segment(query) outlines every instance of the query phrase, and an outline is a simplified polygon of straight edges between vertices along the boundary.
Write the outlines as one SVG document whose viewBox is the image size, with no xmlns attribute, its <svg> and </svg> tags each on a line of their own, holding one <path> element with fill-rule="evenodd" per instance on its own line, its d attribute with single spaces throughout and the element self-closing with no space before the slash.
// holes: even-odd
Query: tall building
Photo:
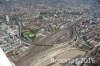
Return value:
<svg viewBox="0 0 100 66">
<path fill-rule="evenodd" d="M 6 15 L 6 21 L 9 22 L 9 17 L 10 16 Z"/>
<path fill-rule="evenodd" d="M 8 15 L 6 15 L 6 23 L 9 24 L 10 23 L 10 19 Z"/>
</svg>

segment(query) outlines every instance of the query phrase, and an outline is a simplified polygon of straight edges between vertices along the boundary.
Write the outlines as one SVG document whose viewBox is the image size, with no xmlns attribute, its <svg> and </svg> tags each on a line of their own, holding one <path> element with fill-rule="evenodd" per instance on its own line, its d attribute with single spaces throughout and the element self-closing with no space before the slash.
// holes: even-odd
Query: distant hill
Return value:
<svg viewBox="0 0 100 66">
<path fill-rule="evenodd" d="M 0 4 L 4 3 L 8 4 L 6 3 L 11 3 L 9 4 L 14 3 L 18 3 L 23 5 L 27 5 L 40 4 L 48 4 L 54 6 L 59 7 L 63 8 L 61 7 L 66 7 L 70 6 L 68 7 L 73 6 L 78 6 L 82 4 L 83 5 L 95 5 L 100 4 L 100 0 L 0 0 Z"/>
</svg>

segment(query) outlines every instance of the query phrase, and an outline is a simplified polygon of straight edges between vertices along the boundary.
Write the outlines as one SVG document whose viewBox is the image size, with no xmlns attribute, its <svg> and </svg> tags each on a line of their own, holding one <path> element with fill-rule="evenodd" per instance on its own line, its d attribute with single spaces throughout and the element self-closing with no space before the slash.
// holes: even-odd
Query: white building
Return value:
<svg viewBox="0 0 100 66">
<path fill-rule="evenodd" d="M 9 22 L 9 17 L 10 16 L 6 15 L 6 21 Z"/>
</svg>

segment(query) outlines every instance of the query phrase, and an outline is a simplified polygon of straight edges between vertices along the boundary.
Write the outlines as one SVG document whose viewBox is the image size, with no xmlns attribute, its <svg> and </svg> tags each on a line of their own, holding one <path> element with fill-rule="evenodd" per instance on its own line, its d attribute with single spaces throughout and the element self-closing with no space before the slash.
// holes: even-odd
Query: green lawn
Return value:
<svg viewBox="0 0 100 66">
<path fill-rule="evenodd" d="M 36 37 L 36 33 L 35 32 L 33 33 L 32 31 L 28 31 L 24 33 L 23 32 L 24 37 L 28 37 L 30 40 L 34 41 Z"/>
</svg>

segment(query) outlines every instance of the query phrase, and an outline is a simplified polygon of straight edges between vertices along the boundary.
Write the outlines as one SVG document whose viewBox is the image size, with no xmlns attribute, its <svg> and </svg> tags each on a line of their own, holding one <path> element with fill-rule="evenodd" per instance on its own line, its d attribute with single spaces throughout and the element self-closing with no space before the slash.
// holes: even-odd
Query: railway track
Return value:
<svg viewBox="0 0 100 66">
<path fill-rule="evenodd" d="M 35 60 L 35 57 L 45 51 L 51 48 L 52 48 L 53 45 L 50 46 L 51 43 L 56 40 L 62 35 L 65 33 L 66 33 L 66 31 L 70 30 L 71 27 L 77 25 L 81 20 L 80 19 L 76 21 L 75 22 L 75 23 L 71 25 L 66 29 L 54 34 L 52 37 L 51 35 L 49 39 L 49 37 L 44 38 L 43 41 L 41 41 L 36 44 L 33 44 L 36 46 L 34 46 L 29 49 L 27 54 L 22 57 L 18 57 L 20 58 L 16 61 L 15 62 L 16 66 L 28 66 L 33 62 L 31 61 Z M 38 44 L 40 45 L 42 46 L 38 46 Z M 47 45 L 48 42 L 48 47 Z M 74 28 L 75 27 L 73 27 L 73 28 Z M 54 39 L 53 40 L 53 38 L 54 38 Z M 42 45 L 43 44 L 45 45 Z"/>
</svg>

